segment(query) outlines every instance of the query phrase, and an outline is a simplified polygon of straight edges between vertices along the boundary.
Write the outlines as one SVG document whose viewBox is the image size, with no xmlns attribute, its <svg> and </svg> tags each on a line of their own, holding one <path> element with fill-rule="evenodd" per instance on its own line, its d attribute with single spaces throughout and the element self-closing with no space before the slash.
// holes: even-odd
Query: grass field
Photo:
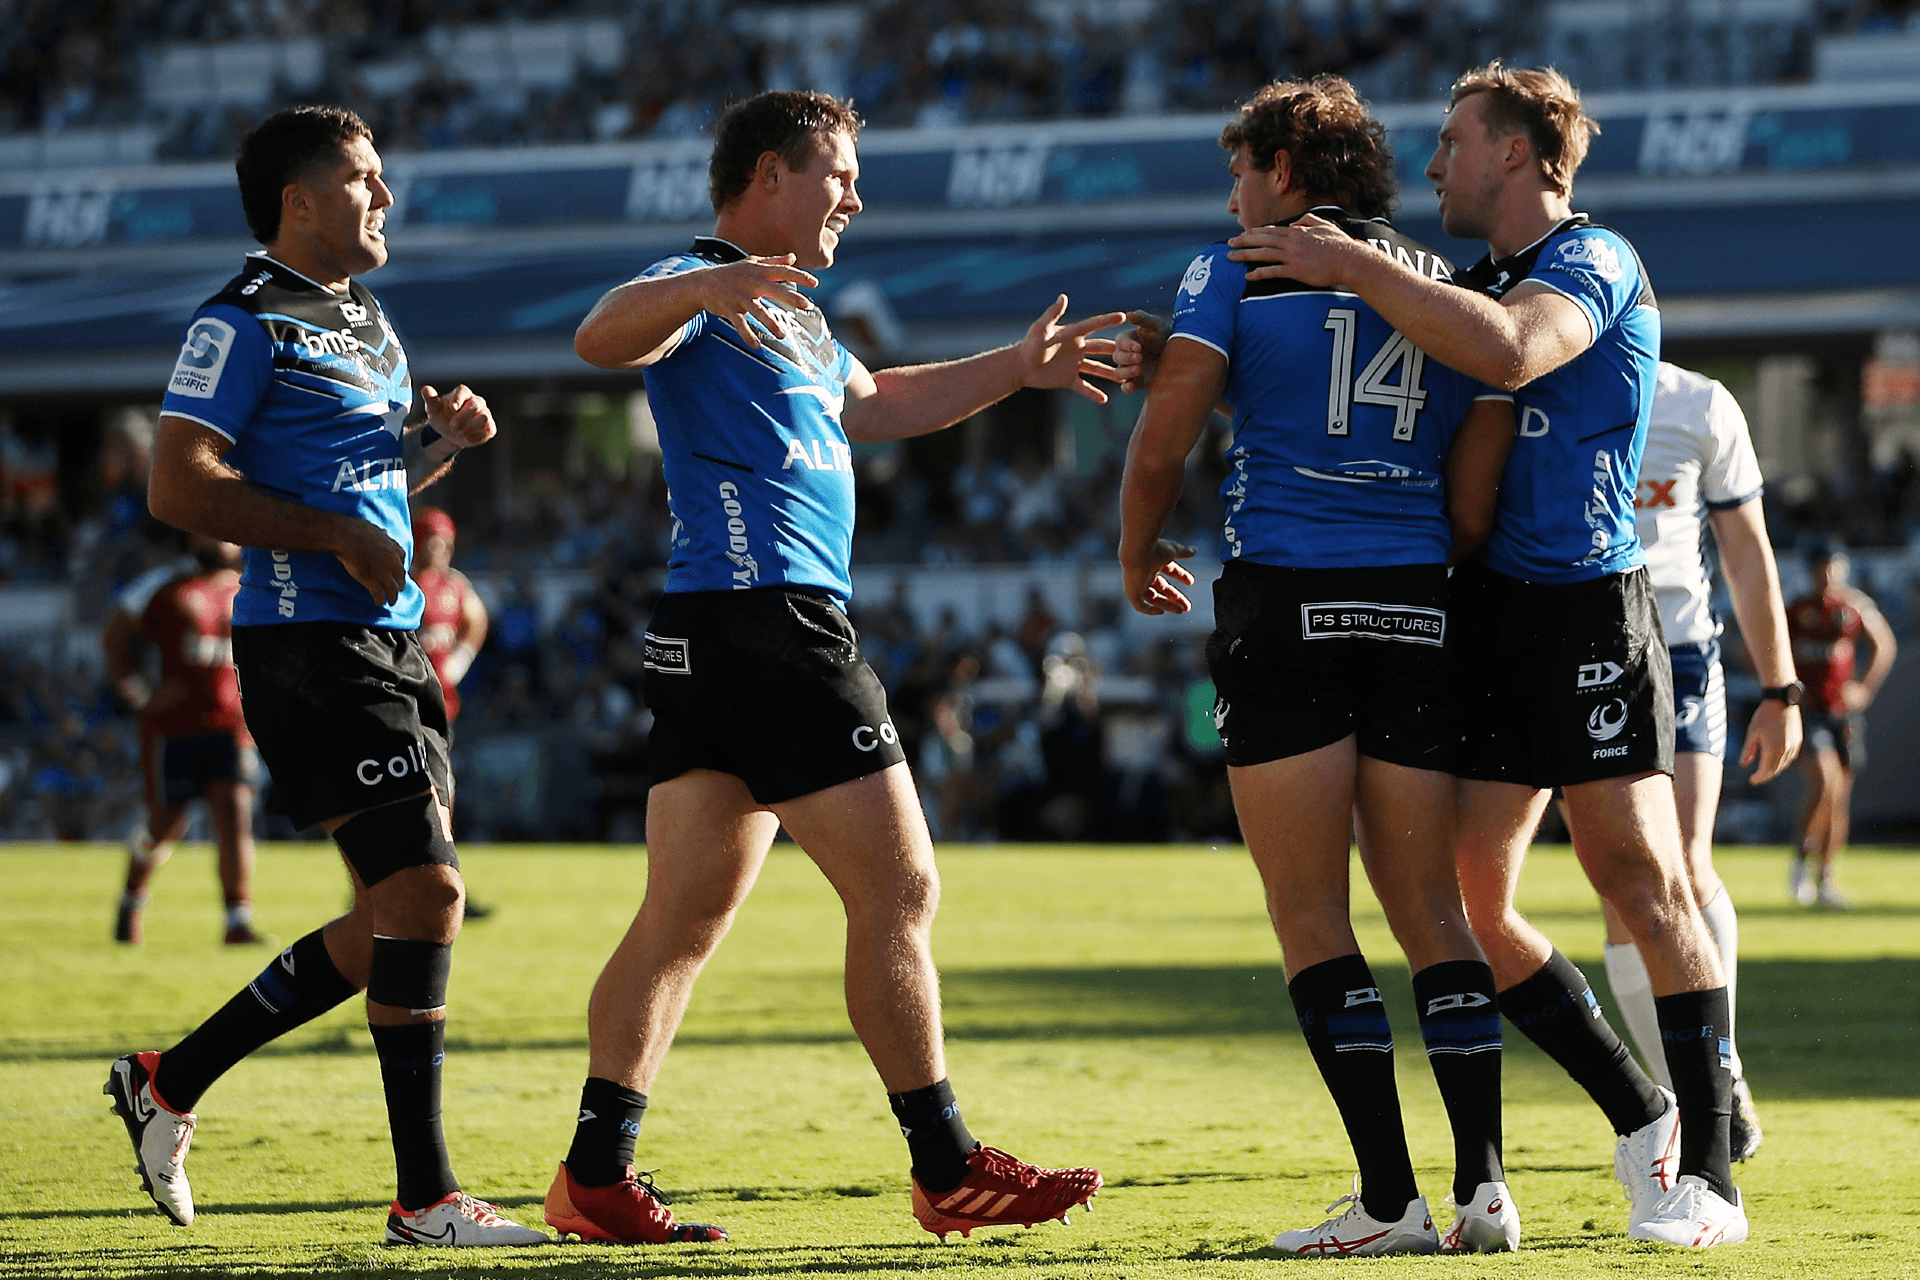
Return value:
<svg viewBox="0 0 1920 1280">
<path fill-rule="evenodd" d="M 0 846 L 0 1278 L 325 1275 L 778 1276 L 805 1273 L 1131 1277 L 1249 1276 L 1288 1266 L 1540 1276 L 1920 1277 L 1920 853 L 1859 850 L 1846 863 L 1856 912 L 1808 914 L 1786 902 L 1781 851 L 1726 851 L 1721 866 L 1742 909 L 1740 1040 L 1767 1134 L 1763 1151 L 1739 1171 L 1755 1231 L 1750 1244 L 1696 1255 L 1628 1242 L 1600 1115 L 1542 1055 L 1508 1032 L 1507 1170 L 1525 1225 L 1522 1252 L 1507 1257 L 1283 1262 L 1266 1247 L 1275 1230 L 1318 1222 L 1322 1206 L 1347 1190 L 1352 1156 L 1294 1023 L 1251 867 L 1239 850 L 947 848 L 938 936 L 954 1082 L 974 1132 L 1033 1161 L 1097 1164 L 1110 1181 L 1092 1215 L 940 1246 L 909 1218 L 903 1146 L 840 1005 L 838 904 L 801 854 L 783 845 L 702 984 L 650 1108 L 640 1153 L 687 1217 L 730 1227 L 724 1246 L 638 1249 L 578 1245 L 483 1255 L 377 1249 L 392 1174 L 376 1065 L 354 1002 L 242 1063 L 206 1096 L 190 1164 L 201 1217 L 189 1230 L 170 1227 L 139 1191 L 124 1133 L 98 1091 L 113 1055 L 167 1045 L 253 976 L 267 953 L 221 949 L 210 855 L 190 846 L 161 875 L 143 950 L 107 942 L 122 854 L 106 846 Z M 473 894 L 499 910 L 467 928 L 456 953 L 445 1094 L 450 1141 L 465 1186 L 538 1223 L 541 1196 L 568 1141 L 585 1060 L 583 1003 L 597 969 L 636 907 L 645 856 L 639 849 L 470 847 L 462 851 Z M 1444 1227 L 1450 1144 L 1418 1041 L 1406 971 L 1362 888 L 1360 934 L 1395 1013 L 1401 1090 L 1416 1166 Z M 336 912 L 346 896 L 337 858 L 314 845 L 263 848 L 257 880 L 259 924 L 288 942 Z M 1604 989 L 1597 913 L 1567 851 L 1537 851 L 1522 905 Z"/>
</svg>

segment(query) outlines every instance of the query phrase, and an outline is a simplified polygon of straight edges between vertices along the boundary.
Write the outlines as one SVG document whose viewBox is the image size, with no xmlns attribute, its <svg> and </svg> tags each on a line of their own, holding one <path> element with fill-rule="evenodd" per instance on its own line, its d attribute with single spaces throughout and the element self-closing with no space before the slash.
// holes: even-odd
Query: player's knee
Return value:
<svg viewBox="0 0 1920 1280">
<path fill-rule="evenodd" d="M 332 837 L 364 886 L 371 890 L 396 874 L 423 868 L 439 868 L 450 874 L 437 878 L 458 887 L 458 855 L 442 824 L 439 809 L 431 792 L 424 793 L 358 813 L 334 829 Z"/>
</svg>

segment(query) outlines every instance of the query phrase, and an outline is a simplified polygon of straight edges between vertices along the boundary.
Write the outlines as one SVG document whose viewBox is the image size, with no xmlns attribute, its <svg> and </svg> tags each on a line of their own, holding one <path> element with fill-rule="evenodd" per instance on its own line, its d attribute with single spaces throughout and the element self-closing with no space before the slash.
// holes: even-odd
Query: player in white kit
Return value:
<svg viewBox="0 0 1920 1280">
<path fill-rule="evenodd" d="M 1711 607 L 1711 579 L 1705 553 L 1705 527 L 1711 524 L 1736 619 L 1764 695 L 1748 726 L 1740 764 L 1757 766 L 1752 782 L 1761 783 L 1780 773 L 1799 751 L 1802 735 L 1799 698 L 1778 576 L 1762 513 L 1763 479 L 1740 407 L 1722 383 L 1662 361 L 1636 497 L 1636 522 L 1673 662 L 1676 736 L 1674 781 L 1684 850 L 1694 895 L 1720 954 L 1733 1010 L 1738 936 L 1737 916 L 1712 862 L 1712 839 L 1727 743 L 1728 718 L 1718 636 L 1723 628 Z M 1618 1005 L 1650 1074 L 1671 1088 L 1647 969 L 1619 919 L 1607 908 L 1606 970 Z M 1730 1142 L 1733 1159 L 1745 1159 L 1757 1149 L 1762 1136 L 1736 1048 L 1732 1048 L 1735 1100 Z"/>
</svg>

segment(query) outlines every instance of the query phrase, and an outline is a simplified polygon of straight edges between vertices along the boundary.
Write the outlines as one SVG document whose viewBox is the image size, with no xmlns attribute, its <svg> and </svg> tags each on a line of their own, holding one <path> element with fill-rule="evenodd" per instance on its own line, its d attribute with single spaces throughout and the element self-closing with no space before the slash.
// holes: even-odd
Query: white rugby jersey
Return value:
<svg viewBox="0 0 1920 1280">
<path fill-rule="evenodd" d="M 1762 495 L 1763 479 L 1741 408 L 1722 383 L 1662 361 L 1659 365 L 1651 422 L 1635 498 L 1637 531 L 1656 593 L 1668 645 L 1696 644 L 1719 635 L 1721 627 L 1710 606 L 1710 580 L 1704 553 L 1707 511 L 1735 508 Z"/>
</svg>

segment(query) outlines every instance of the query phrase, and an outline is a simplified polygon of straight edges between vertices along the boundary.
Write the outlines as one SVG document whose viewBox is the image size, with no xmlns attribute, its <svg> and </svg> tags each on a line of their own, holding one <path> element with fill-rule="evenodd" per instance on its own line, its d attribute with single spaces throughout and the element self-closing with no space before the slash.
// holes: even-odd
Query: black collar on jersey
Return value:
<svg viewBox="0 0 1920 1280">
<path fill-rule="evenodd" d="M 750 255 L 729 241 L 715 236 L 696 236 L 689 254 L 717 264 L 724 264 L 747 259 Z"/>
<path fill-rule="evenodd" d="M 1558 222 L 1547 232 L 1526 247 L 1504 258 L 1495 260 L 1490 253 L 1471 267 L 1456 276 L 1456 282 L 1498 297 L 1514 285 L 1531 275 L 1540 253 L 1548 241 L 1569 229 L 1593 225 L 1585 213 L 1576 213 Z"/>
<path fill-rule="evenodd" d="M 1454 283 L 1483 292 L 1497 299 L 1532 275 L 1541 252 L 1549 241 L 1573 228 L 1612 229 L 1591 221 L 1587 214 L 1575 213 L 1557 223 L 1544 235 L 1517 253 L 1496 261 L 1489 254 L 1472 267 L 1455 274 Z M 1643 286 L 1635 305 L 1659 308 L 1647 271 L 1631 242 L 1627 242 L 1629 252 L 1633 254 L 1640 271 Z"/>
<path fill-rule="evenodd" d="M 1430 263 L 1438 262 L 1443 273 L 1451 273 L 1451 264 L 1430 249 L 1402 233 L 1385 218 L 1362 218 L 1350 211 L 1333 205 L 1323 205 L 1306 211 L 1322 217 L 1356 240 L 1371 244 L 1425 275 L 1432 275 Z M 1241 300 L 1297 293 L 1326 293 L 1328 289 L 1307 285 L 1290 277 L 1246 281 Z M 1297 218 L 1270 225 L 1283 226 L 1297 222 Z"/>
</svg>

